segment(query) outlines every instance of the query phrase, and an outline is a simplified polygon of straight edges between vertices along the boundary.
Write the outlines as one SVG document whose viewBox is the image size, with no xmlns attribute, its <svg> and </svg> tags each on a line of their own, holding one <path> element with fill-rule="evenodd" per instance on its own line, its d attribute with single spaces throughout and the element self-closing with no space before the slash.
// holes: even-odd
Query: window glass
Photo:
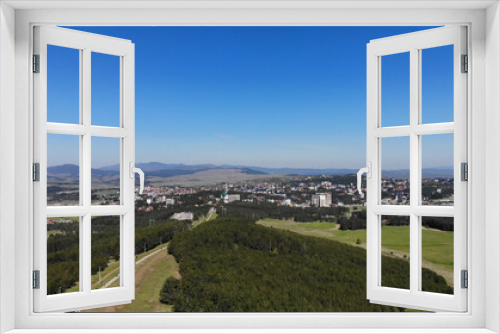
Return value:
<svg viewBox="0 0 500 334">
<path fill-rule="evenodd" d="M 92 275 L 91 282 L 91 286 L 92 290 L 112 288 L 120 286 L 120 237 L 121 233 L 120 222 L 120 216 L 102 216 L 98 217 L 92 217 L 91 226 L 92 235 L 91 236 L 91 271 Z"/>
<path fill-rule="evenodd" d="M 454 294 L 454 277 L 453 272 L 454 246 L 454 219 L 451 217 L 421 217 L 421 223 L 422 257 L 421 261 L 422 265 L 422 291 L 450 294 Z"/>
<path fill-rule="evenodd" d="M 381 184 L 381 204 L 386 205 L 410 205 L 410 157 L 410 142 L 409 137 L 391 137 L 381 139 L 381 173 L 382 177 Z"/>
<path fill-rule="evenodd" d="M 430 205 L 453 206 L 454 202 L 454 134 L 437 134 L 435 135 L 425 135 L 421 137 L 422 153 L 422 205 Z"/>
<path fill-rule="evenodd" d="M 74 135 L 52 134 L 47 134 L 47 206 L 74 206 L 80 204 L 80 155 L 79 151 L 80 143 L 80 137 Z"/>
<path fill-rule="evenodd" d="M 410 52 L 381 56 L 381 63 L 381 123 L 382 127 L 410 125 Z"/>
<path fill-rule="evenodd" d="M 381 275 L 381 286 L 394 288 L 409 289 L 410 281 L 410 216 L 381 216 L 381 262 L 382 266 Z"/>
<path fill-rule="evenodd" d="M 78 281 L 79 281 L 80 265 L 80 217 L 52 217 L 47 219 L 47 294 L 50 295 L 80 291 Z"/>
<path fill-rule="evenodd" d="M 146 187 L 142 196 L 135 190 L 135 298 L 130 304 L 98 308 L 88 312 L 398 312 L 403 308 L 371 304 L 366 298 L 366 200 L 357 194 L 355 174 L 366 160 L 366 45 L 370 40 L 423 29 L 412 27 L 107 27 L 78 27 L 74 29 L 131 39 L 136 43 L 136 165 L 146 172 Z M 92 53 L 92 126 L 120 126 L 120 77 L 118 57 Z M 382 127 L 409 125 L 409 56 L 405 53 L 382 58 Z M 391 216 L 382 216 L 381 220 L 383 269 L 381 282 L 385 285 L 407 290 L 409 284 L 409 225 L 396 225 Z M 120 142 L 114 138 L 92 137 L 92 205 L 119 204 L 110 197 L 119 194 Z M 409 205 L 409 137 L 382 138 L 382 169 L 386 204 Z M 111 252 L 120 247 L 119 226 L 111 224 L 103 232 L 100 218 L 118 222 L 118 217 L 92 218 L 92 244 L 106 237 L 108 248 L 102 256 L 93 250 L 93 282 L 101 275 L 101 282 L 94 289 L 110 289 L 122 283 L 117 276 L 120 259 Z M 337 52 L 342 44 L 349 52 Z"/>
<path fill-rule="evenodd" d="M 449 45 L 433 48 L 425 49 L 421 50 L 421 87 L 422 91 L 421 102 L 421 118 L 423 124 L 431 123 L 454 122 L 454 61 L 453 57 L 454 53 L 454 49 L 453 45 Z"/>
<path fill-rule="evenodd" d="M 91 201 L 92 205 L 120 205 L 120 197 L 121 183 L 120 172 L 121 166 L 120 162 L 121 156 L 121 149 L 120 138 L 97 137 L 95 136 L 91 138 L 91 154 L 92 168 L 91 172 L 92 184 Z"/>
<path fill-rule="evenodd" d="M 51 45 L 47 45 L 47 122 L 64 123 L 79 124 L 80 120 L 80 101 L 79 97 L 80 91 L 80 50 Z"/>
<path fill-rule="evenodd" d="M 102 54 L 103 53 L 92 52 L 91 56 L 92 68 L 92 104 L 91 121 L 92 125 L 120 127 L 120 91 L 121 87 L 120 76 L 120 57 L 112 55 Z"/>
</svg>

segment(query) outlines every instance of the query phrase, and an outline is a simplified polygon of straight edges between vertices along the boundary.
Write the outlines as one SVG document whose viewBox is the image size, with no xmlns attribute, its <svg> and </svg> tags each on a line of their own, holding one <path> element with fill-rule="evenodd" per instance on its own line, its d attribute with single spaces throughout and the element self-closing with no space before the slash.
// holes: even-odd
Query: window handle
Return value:
<svg viewBox="0 0 500 334">
<path fill-rule="evenodd" d="M 369 166 L 360 169 L 357 173 L 357 189 L 360 195 L 363 197 L 362 188 L 362 179 L 361 181 L 362 174 L 366 173 L 367 174 L 367 178 L 371 178 L 371 162 L 368 162 L 367 165 Z"/>
<path fill-rule="evenodd" d="M 134 179 L 135 175 L 135 173 L 139 174 L 140 182 L 140 189 L 139 194 L 143 194 L 144 186 L 144 173 L 140 168 L 136 168 L 134 165 L 134 162 L 130 162 L 129 164 L 130 178 L 133 179 Z"/>
</svg>

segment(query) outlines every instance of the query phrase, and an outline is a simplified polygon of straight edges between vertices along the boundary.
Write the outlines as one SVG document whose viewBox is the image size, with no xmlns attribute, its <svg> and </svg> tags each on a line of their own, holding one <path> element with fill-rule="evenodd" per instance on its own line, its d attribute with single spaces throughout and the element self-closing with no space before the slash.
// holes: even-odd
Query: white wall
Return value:
<svg viewBox="0 0 500 334">
<path fill-rule="evenodd" d="M 15 122 L 15 106 L 14 102 L 15 88 L 14 84 L 15 40 L 15 11 L 9 6 L 4 3 L 0 3 L 0 39 L 1 43 L 0 54 L 0 149 L 2 156 L 0 163 L 0 268 L 1 274 L 0 279 L 0 333 L 14 328 L 14 306 L 12 302 L 14 298 L 14 288 L 15 284 L 14 277 L 14 257 L 7 254 L 13 254 L 14 244 L 12 235 L 14 235 L 15 221 L 15 184 L 14 180 L 15 152 L 13 145 Z"/>
<path fill-rule="evenodd" d="M 500 134 L 499 130 L 500 120 L 500 50 L 499 46 L 500 36 L 500 21 L 499 4 L 497 3 L 488 8 L 486 14 L 486 57 L 485 62 L 486 70 L 486 88 L 485 92 L 486 106 L 486 169 L 485 174 L 487 175 L 486 190 L 487 194 L 497 194 L 486 198 L 486 218 L 487 222 L 486 241 L 486 255 L 488 262 L 486 269 L 486 280 L 490 280 L 500 274 L 500 248 L 498 242 L 500 235 L 500 206 L 498 200 L 500 193 Z M 491 287 L 486 294 L 487 304 L 498 306 L 486 308 L 486 328 L 500 333 L 500 324 L 498 320 L 500 293 L 500 281 L 487 283 Z"/>
</svg>

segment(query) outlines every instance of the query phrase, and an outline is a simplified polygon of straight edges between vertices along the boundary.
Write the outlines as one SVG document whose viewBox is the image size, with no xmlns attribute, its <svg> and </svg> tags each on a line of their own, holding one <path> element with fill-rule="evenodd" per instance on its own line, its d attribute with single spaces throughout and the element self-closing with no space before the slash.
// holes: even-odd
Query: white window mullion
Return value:
<svg viewBox="0 0 500 334">
<path fill-rule="evenodd" d="M 135 165 L 135 138 L 134 131 L 135 117 L 134 112 L 135 98 L 135 68 L 133 65 L 135 62 L 135 53 L 130 53 L 121 57 L 120 65 L 121 71 L 120 104 L 121 108 L 121 126 L 124 131 L 129 131 L 126 137 L 122 138 L 121 152 L 122 156 L 121 177 L 122 187 L 121 200 L 128 213 L 122 216 L 121 221 L 121 244 L 123 245 L 121 249 L 121 277 L 123 277 L 122 286 L 128 289 L 126 292 L 131 299 L 134 299 L 135 275 L 135 214 L 135 195 L 134 191 L 135 187 L 135 176 L 130 169 Z"/>
<path fill-rule="evenodd" d="M 380 107 L 380 94 L 379 90 L 380 78 L 379 69 L 381 61 L 378 56 L 370 52 L 370 45 L 367 45 L 367 94 L 368 98 L 367 109 L 367 166 L 371 165 L 371 178 L 367 177 L 367 207 L 373 208 L 379 205 L 379 186 L 378 184 L 380 176 L 379 165 L 379 145 L 380 139 L 374 135 L 374 131 L 378 128 L 381 121 L 378 111 Z M 372 298 L 370 293 L 375 290 L 380 282 L 380 277 L 378 268 L 380 267 L 379 246 L 379 237 L 380 233 L 379 222 L 379 216 L 373 211 L 367 210 L 367 289 L 368 299 Z"/>
<path fill-rule="evenodd" d="M 420 83 L 419 72 L 419 50 L 414 48 L 410 50 L 410 127 L 412 131 L 409 136 L 410 144 L 410 208 L 412 212 L 410 215 L 410 291 L 415 294 L 419 289 L 419 274 L 420 270 L 419 265 L 420 252 L 419 239 L 419 217 L 414 214 L 413 210 L 419 204 L 420 174 L 419 165 L 420 167 L 420 137 L 413 131 L 419 123 L 419 87 Z"/>
<path fill-rule="evenodd" d="M 80 255 L 81 289 L 85 294 L 90 294 L 91 290 L 91 239 L 92 235 L 91 230 L 91 215 L 89 209 L 83 217 L 82 222 L 80 238 L 80 247 L 81 251 Z M 82 145 L 80 151 L 81 157 L 80 180 L 81 184 L 80 189 L 80 195 L 82 206 L 88 210 L 91 204 L 91 136 L 90 132 L 86 132 L 81 138 Z M 81 79 L 82 87 L 80 99 L 82 100 L 82 111 L 81 116 L 82 124 L 85 128 L 89 129 L 91 125 L 91 53 L 90 49 L 86 48 L 82 50 L 83 60 L 83 64 L 81 74 Z"/>
<path fill-rule="evenodd" d="M 83 216 L 81 229 L 83 233 L 80 236 L 80 248 L 81 252 L 80 255 L 81 263 L 80 261 L 81 275 L 81 285 L 80 290 L 86 294 L 90 294 L 91 290 L 91 217 L 90 213 Z"/>
</svg>

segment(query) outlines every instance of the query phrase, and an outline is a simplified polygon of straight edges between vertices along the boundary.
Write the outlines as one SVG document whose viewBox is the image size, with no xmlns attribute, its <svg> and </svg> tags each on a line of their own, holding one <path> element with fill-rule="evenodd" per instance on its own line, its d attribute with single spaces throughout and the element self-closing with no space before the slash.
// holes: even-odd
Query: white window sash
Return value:
<svg viewBox="0 0 500 334">
<path fill-rule="evenodd" d="M 372 303 L 435 311 L 448 311 L 465 312 L 467 308 L 467 289 L 461 289 L 461 270 L 467 270 L 467 182 L 462 182 L 460 176 L 460 165 L 467 162 L 467 74 L 461 73 L 461 55 L 466 53 L 466 28 L 458 26 L 433 29 L 370 41 L 367 47 L 367 161 L 371 168 L 371 178 L 367 178 L 367 297 Z M 446 45 L 454 45 L 454 123 L 421 124 L 421 50 Z M 422 291 L 422 274 L 421 219 L 424 216 L 454 217 L 454 295 L 448 295 Z M 421 186 L 422 182 L 421 167 L 421 135 L 454 133 L 454 207 L 425 206 L 421 205 Z M 410 57 L 410 125 L 406 126 L 384 128 L 381 124 L 381 67 L 381 57 L 409 51 Z M 385 287 L 381 285 L 382 260 L 381 237 L 381 215 L 401 215 L 410 217 L 410 290 Z M 410 205 L 381 205 L 381 142 L 383 137 L 407 136 L 410 141 Z"/>
<path fill-rule="evenodd" d="M 34 290 L 34 312 L 47 312 L 77 310 L 127 303 L 133 300 L 135 293 L 134 232 L 134 180 L 129 177 L 130 162 L 134 160 L 134 46 L 130 41 L 67 29 L 41 26 L 35 27 L 34 46 L 34 54 L 40 54 L 40 73 L 34 73 L 34 162 L 40 163 L 40 181 L 34 183 L 34 269 L 40 272 L 40 288 Z M 53 45 L 80 50 L 80 124 L 47 123 L 47 45 Z M 47 295 L 47 217 L 80 217 L 79 278 L 80 292 Z M 80 141 L 80 183 L 79 188 L 80 206 L 47 206 L 47 133 L 79 135 Z M 104 53 L 120 57 L 120 127 L 115 128 L 98 126 L 93 126 L 91 122 L 91 52 Z M 91 283 L 91 220 L 93 216 L 120 215 L 120 287 L 92 290 Z M 111 137 L 120 139 L 120 205 L 91 206 L 91 140 L 93 136 Z"/>
</svg>

